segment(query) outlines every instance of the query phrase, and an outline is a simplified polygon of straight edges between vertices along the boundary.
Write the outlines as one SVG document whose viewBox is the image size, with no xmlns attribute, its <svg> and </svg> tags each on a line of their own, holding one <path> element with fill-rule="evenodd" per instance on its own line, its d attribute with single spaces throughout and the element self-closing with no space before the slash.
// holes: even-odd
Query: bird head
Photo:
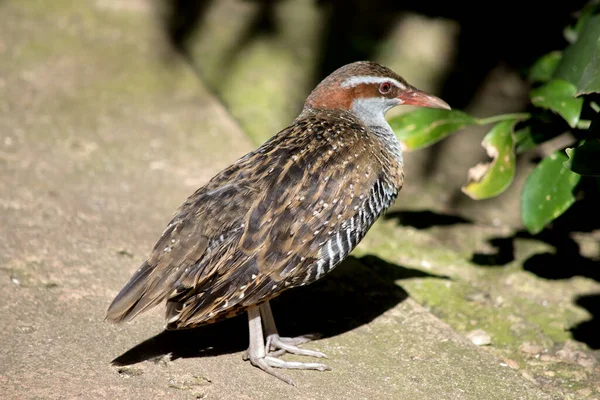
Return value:
<svg viewBox="0 0 600 400">
<path fill-rule="evenodd" d="M 409 105 L 435 108 L 450 109 L 449 105 L 442 99 L 418 89 L 390 69 L 377 63 L 366 61 L 361 61 L 345 65 L 337 69 L 319 83 L 306 100 L 305 108 L 329 110 L 345 110 L 353 113 L 364 122 L 368 124 L 377 123 L 381 121 L 388 110 L 399 105 Z"/>
</svg>

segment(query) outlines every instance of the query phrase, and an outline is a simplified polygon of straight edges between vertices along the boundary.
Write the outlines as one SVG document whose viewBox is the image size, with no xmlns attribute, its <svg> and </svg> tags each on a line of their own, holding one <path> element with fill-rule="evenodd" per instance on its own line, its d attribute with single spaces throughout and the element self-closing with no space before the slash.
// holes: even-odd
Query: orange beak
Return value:
<svg viewBox="0 0 600 400">
<path fill-rule="evenodd" d="M 450 110 L 451 108 L 446 102 L 441 99 L 437 97 L 415 88 L 409 89 L 398 97 L 406 105 L 422 106 L 423 107 L 438 108 Z"/>
</svg>

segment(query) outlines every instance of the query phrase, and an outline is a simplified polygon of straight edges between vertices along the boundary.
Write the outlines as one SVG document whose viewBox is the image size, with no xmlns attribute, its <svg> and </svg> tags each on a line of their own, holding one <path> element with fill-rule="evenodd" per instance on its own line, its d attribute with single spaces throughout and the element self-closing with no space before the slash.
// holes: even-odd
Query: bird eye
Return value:
<svg viewBox="0 0 600 400">
<path fill-rule="evenodd" d="M 379 90 L 381 94 L 387 94 L 390 92 L 391 88 L 391 84 L 389 82 L 385 82 L 380 85 Z"/>
</svg>

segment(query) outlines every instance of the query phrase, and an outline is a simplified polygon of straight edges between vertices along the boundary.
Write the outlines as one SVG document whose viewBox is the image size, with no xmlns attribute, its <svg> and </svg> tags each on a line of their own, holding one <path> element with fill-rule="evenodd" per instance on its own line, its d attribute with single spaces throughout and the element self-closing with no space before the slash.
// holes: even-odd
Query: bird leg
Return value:
<svg viewBox="0 0 600 400">
<path fill-rule="evenodd" d="M 273 356 L 266 354 L 266 350 L 261 322 L 261 317 L 259 307 L 255 306 L 248 309 L 249 329 L 249 347 L 243 356 L 244 360 L 249 360 L 251 364 L 274 376 L 291 385 L 296 386 L 292 379 L 273 368 L 292 369 L 311 369 L 323 371 L 329 369 L 327 366 L 317 363 L 308 363 L 285 361 Z"/>
<path fill-rule="evenodd" d="M 318 338 L 320 336 L 316 334 L 311 334 L 294 337 L 283 337 L 279 336 L 269 302 L 265 302 L 259 306 L 266 337 L 266 350 L 268 354 L 276 357 L 280 356 L 286 352 L 293 354 L 321 358 L 328 358 L 324 353 L 318 351 L 299 348 L 298 345 L 305 343 Z"/>
</svg>

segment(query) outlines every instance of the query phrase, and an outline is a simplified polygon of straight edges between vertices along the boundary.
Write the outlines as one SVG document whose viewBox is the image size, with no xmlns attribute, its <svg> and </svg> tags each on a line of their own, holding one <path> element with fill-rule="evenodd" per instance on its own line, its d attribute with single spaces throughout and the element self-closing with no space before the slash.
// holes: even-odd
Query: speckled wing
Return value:
<svg viewBox="0 0 600 400">
<path fill-rule="evenodd" d="M 183 205 L 155 247 L 151 256 L 120 294 L 127 310 L 121 314 L 134 315 L 166 298 L 168 327 L 172 329 L 191 327 L 231 316 L 251 306 L 268 300 L 286 289 L 315 281 L 340 263 L 358 243 L 375 220 L 395 199 L 398 190 L 381 178 L 381 144 L 348 113 L 333 116 L 316 113 L 300 120 L 214 178 Z M 137 274 L 142 284 L 135 284 Z"/>
<path fill-rule="evenodd" d="M 114 299 L 107 312 L 107 319 L 117 322 L 131 319 L 187 287 L 193 288 L 199 285 L 204 285 L 206 280 L 211 278 L 214 265 L 212 261 L 226 247 L 237 240 L 243 229 L 240 224 L 250 205 L 244 199 L 252 198 L 254 188 L 243 179 L 244 159 L 218 174 L 206 185 L 199 189 L 182 204 L 154 246 L 149 257 L 135 273 Z"/>
</svg>

